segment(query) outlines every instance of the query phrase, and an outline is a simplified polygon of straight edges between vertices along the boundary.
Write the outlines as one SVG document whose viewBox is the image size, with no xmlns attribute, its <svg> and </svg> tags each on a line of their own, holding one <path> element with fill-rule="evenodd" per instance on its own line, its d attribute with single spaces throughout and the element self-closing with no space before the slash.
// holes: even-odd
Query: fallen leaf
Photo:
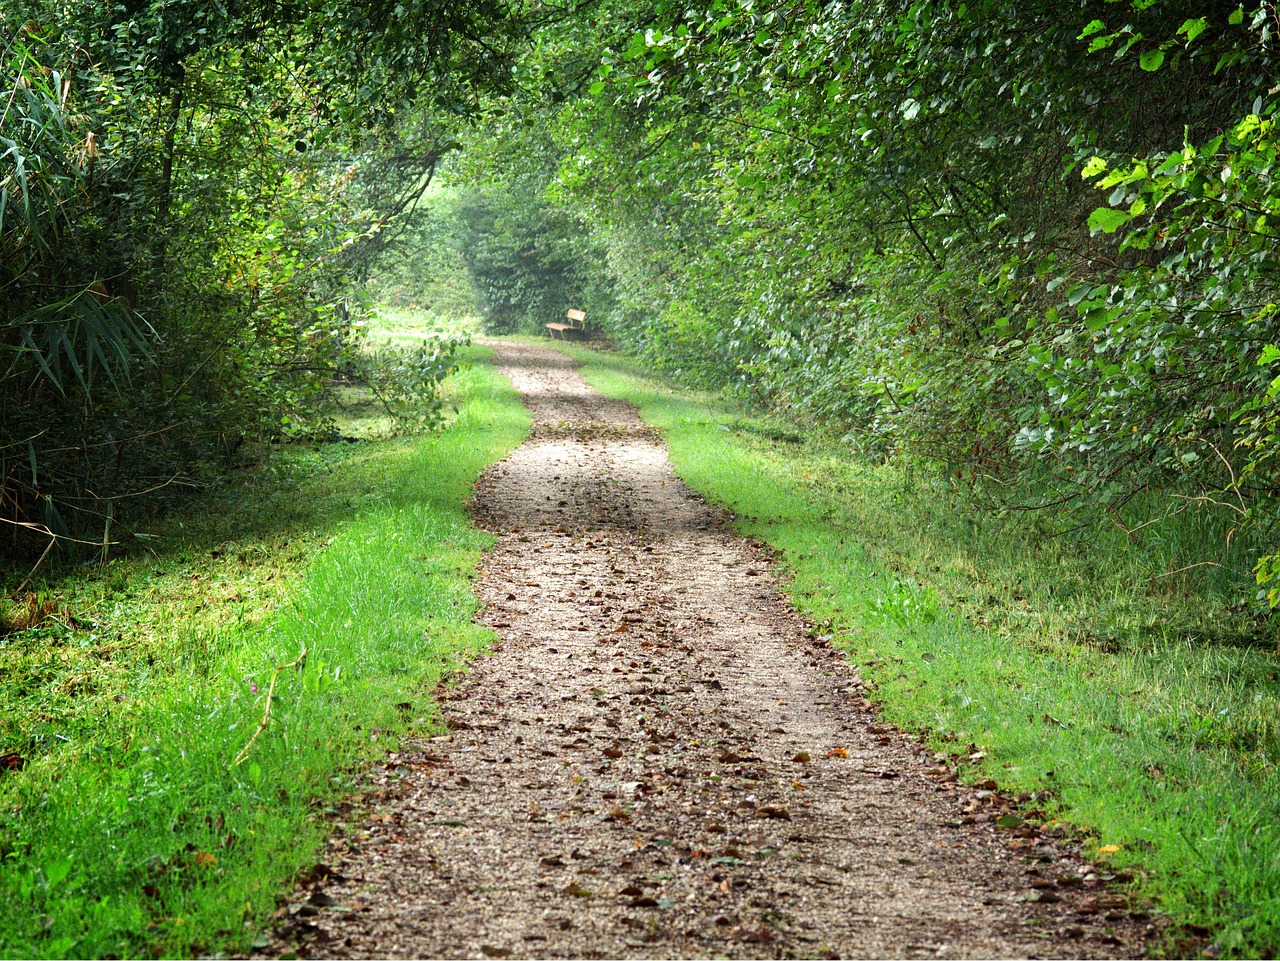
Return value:
<svg viewBox="0 0 1280 961">
<path fill-rule="evenodd" d="M 193 862 L 196 866 L 203 867 L 215 867 L 217 864 L 217 857 L 210 853 L 201 851 L 197 851 L 193 856 Z"/>
<path fill-rule="evenodd" d="M 26 759 L 20 755 L 15 753 L 7 753 L 0 756 L 0 771 L 21 771 L 25 767 Z"/>
<path fill-rule="evenodd" d="M 810 763 L 811 757 L 809 753 L 801 751 L 794 755 L 791 759 L 794 762 L 804 764 Z"/>
<path fill-rule="evenodd" d="M 623 752 L 615 747 L 605 748 L 603 752 L 603 756 L 614 759 L 623 757 Z"/>
<path fill-rule="evenodd" d="M 841 747 L 836 747 L 826 752 L 826 757 L 831 758 L 848 758 L 849 756 L 848 751 Z"/>
<path fill-rule="evenodd" d="M 1033 889 L 1019 900 L 1035 903 L 1057 903 L 1061 901 L 1060 896 L 1054 892 L 1047 890 Z"/>
<path fill-rule="evenodd" d="M 624 888 L 618 892 L 618 896 L 627 897 L 638 897 L 643 895 L 643 889 L 638 886 L 633 884 Z"/>
<path fill-rule="evenodd" d="M 786 805 L 780 804 L 765 804 L 756 808 L 754 814 L 755 818 L 790 820 L 791 816 L 789 809 Z"/>
<path fill-rule="evenodd" d="M 995 822 L 998 827 L 1006 829 L 1011 829 L 1019 827 L 1024 823 L 1022 818 L 1015 814 L 1011 813 L 1007 813 L 1000 816 Z"/>
<path fill-rule="evenodd" d="M 497 958 L 508 958 L 512 956 L 513 952 L 511 949 L 488 945 L 481 945 L 481 951 L 486 957 Z"/>
<path fill-rule="evenodd" d="M 772 942 L 775 936 L 771 929 L 765 926 L 744 931 L 739 934 L 740 939 L 747 943 L 766 944 Z"/>
</svg>

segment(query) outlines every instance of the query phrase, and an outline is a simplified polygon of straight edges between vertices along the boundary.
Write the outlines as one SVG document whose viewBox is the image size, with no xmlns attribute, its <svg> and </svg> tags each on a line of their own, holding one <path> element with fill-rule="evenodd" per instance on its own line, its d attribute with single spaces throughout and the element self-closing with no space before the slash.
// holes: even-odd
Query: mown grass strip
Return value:
<svg viewBox="0 0 1280 961">
<path fill-rule="evenodd" d="M 939 747 L 964 753 L 970 742 L 987 756 L 967 776 L 994 779 L 1009 791 L 1053 791 L 1047 815 L 1082 830 L 1098 863 L 1136 873 L 1136 894 L 1153 898 L 1175 921 L 1209 928 L 1212 952 L 1222 956 L 1273 956 L 1280 947 L 1280 779 L 1276 772 L 1280 661 L 1271 642 L 1180 632 L 1168 626 L 1207 618 L 1188 609 L 1213 604 L 1212 597 L 1157 595 L 1151 629 L 1094 639 L 1055 626 L 1114 619 L 1117 594 L 1129 609 L 1151 591 L 1123 580 L 1135 563 L 1105 540 L 1075 542 L 1103 554 L 1079 557 L 1071 542 L 1036 543 L 1026 530 L 971 513 L 932 479 L 859 462 L 833 445 L 705 398 L 695 399 L 663 387 L 626 360 L 570 347 L 588 379 L 604 393 L 637 404 L 646 420 L 663 430 L 676 470 L 690 486 L 739 515 L 738 529 L 781 549 L 794 603 L 859 665 L 889 719 L 907 729 L 928 732 Z M 1177 925 L 1164 951 L 1200 950 Z"/>
<path fill-rule="evenodd" d="M 457 374 L 451 389 L 460 411 L 448 429 L 430 437 L 367 445 L 317 485 L 300 484 L 296 497 L 324 497 L 344 508 L 287 604 L 272 618 L 231 621 L 192 636 L 155 627 L 145 655 L 111 678 L 116 692 L 88 713 L 57 715 L 52 740 L 35 738 L 41 722 L 25 719 L 27 766 L 0 779 L 0 898 L 11 908 L 0 916 L 0 957 L 188 956 L 223 949 L 245 952 L 295 874 L 314 863 L 325 832 L 318 814 L 328 800 L 351 786 L 354 769 L 408 731 L 432 729 L 432 690 L 445 672 L 487 644 L 491 633 L 473 623 L 472 574 L 490 537 L 469 525 L 464 505 L 479 472 L 518 444 L 529 422 L 517 396 L 490 366 L 481 364 Z M 39 649 L 17 654 L 16 645 L 91 645 L 83 630 L 59 636 L 35 631 L 0 642 L 23 669 L 23 685 L 40 687 Z M 263 717 L 265 690 L 275 666 L 293 661 L 306 649 L 305 667 L 280 674 L 269 725 L 240 765 L 232 765 Z M 106 575 L 127 594 L 164 566 L 160 556 L 123 562 Z M 7 707 L 38 713 L 42 690 L 6 690 Z M 125 659 L 132 649 L 126 630 L 110 650 Z"/>
</svg>

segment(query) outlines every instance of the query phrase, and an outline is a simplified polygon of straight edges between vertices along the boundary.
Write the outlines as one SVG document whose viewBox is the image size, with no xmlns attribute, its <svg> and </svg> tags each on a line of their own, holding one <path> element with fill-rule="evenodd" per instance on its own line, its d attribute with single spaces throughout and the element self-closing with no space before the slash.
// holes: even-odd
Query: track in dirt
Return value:
<svg viewBox="0 0 1280 961">
<path fill-rule="evenodd" d="M 512 379 L 536 418 L 529 441 L 481 479 L 473 506 L 478 521 L 499 536 L 479 584 L 488 621 L 503 637 L 494 655 L 478 660 L 446 697 L 450 736 L 408 746 L 377 773 L 370 820 L 330 841 L 333 870 L 319 872 L 298 892 L 288 928 L 308 956 L 525 957 L 854 957 L 1126 956 L 1141 952 L 1141 924 L 1076 855 L 1030 828 L 1008 833 L 990 823 L 1000 798 L 955 785 L 954 774 L 916 741 L 878 723 L 846 658 L 808 633 L 779 595 L 767 555 L 739 537 L 674 476 L 660 442 L 629 407 L 596 395 L 562 354 L 543 348 L 495 343 L 500 369 Z"/>
</svg>

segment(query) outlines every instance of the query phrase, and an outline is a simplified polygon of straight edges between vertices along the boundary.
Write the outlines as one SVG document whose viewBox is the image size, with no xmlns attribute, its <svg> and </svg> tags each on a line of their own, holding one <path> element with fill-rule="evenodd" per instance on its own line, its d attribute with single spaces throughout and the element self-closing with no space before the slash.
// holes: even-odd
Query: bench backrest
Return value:
<svg viewBox="0 0 1280 961">
<path fill-rule="evenodd" d="M 567 312 L 567 318 L 572 326 L 580 328 L 585 327 L 585 312 L 577 309 L 569 309 Z"/>
</svg>

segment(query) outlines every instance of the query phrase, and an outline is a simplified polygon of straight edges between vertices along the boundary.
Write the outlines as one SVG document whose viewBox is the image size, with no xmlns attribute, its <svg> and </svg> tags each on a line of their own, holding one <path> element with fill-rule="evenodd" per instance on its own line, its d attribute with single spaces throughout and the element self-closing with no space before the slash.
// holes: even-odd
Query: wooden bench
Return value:
<svg viewBox="0 0 1280 961">
<path fill-rule="evenodd" d="M 568 309 L 567 314 L 568 324 L 552 323 L 545 325 L 550 332 L 551 339 L 561 339 L 568 340 L 586 338 L 585 312 L 575 309 Z"/>
</svg>

